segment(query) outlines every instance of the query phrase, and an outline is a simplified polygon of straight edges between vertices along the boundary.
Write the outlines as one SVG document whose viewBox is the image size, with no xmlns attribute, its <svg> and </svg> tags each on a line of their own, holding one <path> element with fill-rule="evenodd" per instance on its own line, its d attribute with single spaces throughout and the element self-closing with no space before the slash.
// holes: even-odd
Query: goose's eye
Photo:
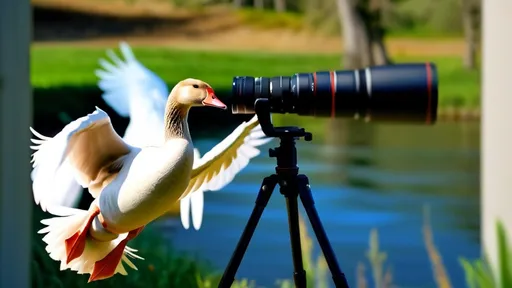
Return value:
<svg viewBox="0 0 512 288">
<path fill-rule="evenodd" d="M 199 85 L 195 84 L 192 86 L 195 88 L 199 88 Z"/>
</svg>

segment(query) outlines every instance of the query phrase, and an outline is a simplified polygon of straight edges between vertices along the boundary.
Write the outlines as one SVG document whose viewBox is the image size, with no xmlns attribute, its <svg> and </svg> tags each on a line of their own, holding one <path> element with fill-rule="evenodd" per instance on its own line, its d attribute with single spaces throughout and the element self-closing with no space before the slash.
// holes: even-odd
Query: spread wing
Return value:
<svg viewBox="0 0 512 288">
<path fill-rule="evenodd" d="M 248 122 L 244 122 L 235 129 L 231 134 L 205 154 L 199 161 L 195 162 L 192 172 L 191 180 L 188 187 L 180 198 L 180 200 L 190 193 L 194 193 L 198 190 L 204 190 L 216 191 L 221 189 L 232 181 L 238 172 L 245 168 L 251 159 L 259 155 L 260 151 L 257 147 L 269 142 L 272 138 L 266 137 L 261 129 L 256 115 Z"/>
<path fill-rule="evenodd" d="M 131 149 L 114 130 L 107 114 L 97 107 L 95 111 L 68 124 L 56 135 L 52 138 L 41 135 L 32 128 L 30 128 L 33 134 L 40 139 L 30 139 L 36 145 L 30 147 L 36 151 L 32 156 L 33 167 L 39 175 L 34 180 L 32 185 L 35 203 L 41 205 L 42 210 L 46 211 L 47 207 L 51 205 L 52 194 L 68 179 L 59 177 L 61 173 L 72 174 L 77 182 L 84 188 L 88 188 L 93 197 L 98 197 L 101 190 L 97 184 L 101 177 L 115 160 L 129 153 Z"/>
<path fill-rule="evenodd" d="M 120 49 L 123 59 L 122 61 L 112 50 L 107 50 L 107 55 L 110 59 L 110 62 L 104 59 L 100 59 L 99 63 L 102 68 L 94 71 L 99 78 L 98 86 L 104 92 L 102 96 L 105 102 L 111 107 L 120 115 L 124 117 L 130 117 L 130 123 L 123 138 L 128 144 L 139 147 L 158 144 L 163 140 L 165 103 L 169 94 L 169 90 L 165 82 L 159 77 L 140 63 L 135 57 L 129 45 L 124 42 L 120 42 Z"/>
</svg>

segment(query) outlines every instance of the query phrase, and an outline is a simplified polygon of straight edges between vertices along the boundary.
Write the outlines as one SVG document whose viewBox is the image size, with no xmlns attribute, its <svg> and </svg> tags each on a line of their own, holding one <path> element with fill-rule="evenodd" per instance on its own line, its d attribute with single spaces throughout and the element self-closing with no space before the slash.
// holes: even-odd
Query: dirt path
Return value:
<svg viewBox="0 0 512 288">
<path fill-rule="evenodd" d="M 65 46 L 73 46 L 112 47 L 117 45 L 120 40 L 129 42 L 131 46 L 156 46 L 203 50 L 240 51 L 261 51 L 281 53 L 340 53 L 342 49 L 342 42 L 339 38 L 302 34 L 296 34 L 285 31 L 260 31 L 244 28 L 232 30 L 228 33 L 219 33 L 211 36 L 193 37 L 175 35 L 167 37 L 157 36 L 148 36 L 144 37 L 136 36 L 114 37 L 69 41 L 53 41 L 36 43 L 35 46 L 50 46 L 54 45 Z M 390 39 L 386 42 L 391 56 L 461 56 L 465 47 L 463 41 L 459 40 Z"/>
<path fill-rule="evenodd" d="M 289 53 L 339 53 L 342 49 L 342 42 L 339 37 L 330 37 L 304 32 L 294 32 L 285 29 L 263 30 L 244 25 L 228 7 L 216 7 L 195 11 L 185 10 L 170 6 L 169 1 L 157 0 L 146 0 L 130 4 L 125 0 L 32 0 L 34 7 L 34 45 L 39 46 L 59 45 L 113 47 L 121 40 L 128 41 L 132 46 L 145 45 L 173 47 L 177 48 L 243 51 L 261 51 Z M 391 56 L 458 56 L 464 52 L 464 42 L 460 39 L 388 39 L 387 44 Z"/>
</svg>

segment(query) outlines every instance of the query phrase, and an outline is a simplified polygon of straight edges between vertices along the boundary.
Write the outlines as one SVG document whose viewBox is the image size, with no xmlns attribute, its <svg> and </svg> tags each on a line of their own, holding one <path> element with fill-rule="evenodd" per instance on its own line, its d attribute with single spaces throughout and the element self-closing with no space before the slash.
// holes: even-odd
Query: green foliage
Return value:
<svg viewBox="0 0 512 288">
<path fill-rule="evenodd" d="M 338 9 L 335 0 L 320 0 L 316 1 L 304 1 L 303 6 L 305 17 L 304 16 L 305 25 L 312 28 L 321 33 L 324 33 L 328 35 L 339 35 L 341 31 L 340 21 L 339 20 Z"/>
<path fill-rule="evenodd" d="M 431 35 L 435 36 L 444 35 L 462 35 L 462 13 L 454 13 L 454 11 L 462 11 L 458 0 L 434 0 L 430 1 L 418 0 L 406 0 L 394 5 L 390 12 L 393 17 L 389 17 L 390 21 L 386 24 L 392 35 L 415 35 L 426 36 Z"/>
<path fill-rule="evenodd" d="M 453 11 L 462 11 L 458 0 L 434 0 L 430 1 L 418 0 L 381 0 L 378 5 L 385 5 L 381 13 L 384 28 L 388 31 L 389 35 L 402 36 L 422 36 L 420 37 L 458 36 L 462 35 L 462 13 L 458 13 Z M 336 5 L 336 0 L 317 0 L 313 1 L 302 1 L 301 10 L 305 15 L 305 23 L 314 28 L 329 34 L 339 34 L 341 31 L 339 21 L 339 17 Z"/>
<path fill-rule="evenodd" d="M 278 75 L 292 75 L 299 72 L 312 72 L 320 70 L 326 70 L 339 69 L 339 55 L 289 54 L 279 54 L 236 52 L 216 52 L 180 50 L 152 47 L 133 47 L 134 52 L 143 64 L 165 80 L 171 87 L 178 81 L 188 77 L 198 78 L 208 82 L 217 90 L 230 91 L 233 76 L 240 75 L 265 76 L 270 77 Z M 105 56 L 104 48 L 48 47 L 32 48 L 31 75 L 31 80 L 35 89 L 49 89 L 49 87 L 95 87 L 97 79 L 93 72 L 98 68 L 98 59 Z M 431 61 L 437 65 L 439 82 L 439 107 L 479 107 L 480 99 L 480 71 L 469 71 L 463 68 L 462 61 L 459 57 L 406 57 L 396 56 L 396 62 L 418 62 Z M 52 99 L 56 101 L 70 101 L 69 105 L 75 105 L 74 95 L 69 94 L 70 99 Z M 96 87 L 91 93 L 99 93 Z M 220 95 L 226 97 L 230 95 Z"/>
<path fill-rule="evenodd" d="M 277 12 L 269 10 L 241 9 L 239 9 L 236 13 L 242 23 L 246 24 L 260 28 L 267 29 L 281 28 L 285 27 L 292 30 L 298 31 L 304 29 L 304 24 L 303 15 L 298 13 L 292 12 L 277 13 Z"/>
<path fill-rule="evenodd" d="M 512 249 L 509 245 L 509 241 L 504 227 L 500 220 L 498 221 L 496 229 L 497 233 L 498 251 L 498 261 L 497 266 L 494 270 L 487 259 L 470 261 L 463 258 L 459 260 L 465 271 L 466 275 L 466 282 L 469 288 L 497 288 L 495 287 L 505 288 L 512 287 Z"/>
</svg>

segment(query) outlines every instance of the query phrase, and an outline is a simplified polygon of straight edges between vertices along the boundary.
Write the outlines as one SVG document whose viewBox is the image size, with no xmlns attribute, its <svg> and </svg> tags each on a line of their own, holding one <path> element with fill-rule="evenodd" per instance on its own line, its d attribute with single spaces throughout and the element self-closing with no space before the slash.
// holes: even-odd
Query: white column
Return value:
<svg viewBox="0 0 512 288">
<path fill-rule="evenodd" d="M 31 36 L 31 9 L 29 0 L 0 0 L 0 7 L 0 172 L 0 287 L 13 287 L 26 288 L 31 287 L 30 273 L 31 241 L 31 207 L 30 160 L 29 141 L 32 110 L 32 101 L 30 81 L 29 52 Z"/>
<path fill-rule="evenodd" d="M 481 161 L 482 237 L 484 250 L 489 256 L 492 263 L 496 265 L 497 257 L 496 220 L 501 220 L 507 229 L 510 241 L 512 237 L 512 72 L 512 35 L 509 31 L 512 27 L 512 2 L 508 0 L 482 0 L 483 9 L 482 22 L 483 26 L 482 33 L 483 54 L 482 79 L 482 108 Z M 444 83 L 445 86 L 451 83 Z"/>
</svg>

